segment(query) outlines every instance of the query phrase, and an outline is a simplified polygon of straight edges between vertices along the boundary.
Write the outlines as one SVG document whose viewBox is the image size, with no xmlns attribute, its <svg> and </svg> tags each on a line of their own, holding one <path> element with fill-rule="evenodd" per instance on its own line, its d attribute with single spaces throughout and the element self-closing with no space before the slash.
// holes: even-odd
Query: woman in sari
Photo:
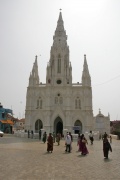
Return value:
<svg viewBox="0 0 120 180">
<path fill-rule="evenodd" d="M 85 137 L 84 138 L 84 134 L 82 134 L 81 137 L 80 142 L 80 146 L 81 154 L 83 155 L 87 155 L 89 153 L 87 148 L 86 144 L 88 144 L 88 143 Z"/>
<path fill-rule="evenodd" d="M 48 153 L 50 150 L 52 154 L 53 148 L 53 138 L 50 132 L 47 140 L 48 141 L 47 144 L 47 149 Z"/>
</svg>

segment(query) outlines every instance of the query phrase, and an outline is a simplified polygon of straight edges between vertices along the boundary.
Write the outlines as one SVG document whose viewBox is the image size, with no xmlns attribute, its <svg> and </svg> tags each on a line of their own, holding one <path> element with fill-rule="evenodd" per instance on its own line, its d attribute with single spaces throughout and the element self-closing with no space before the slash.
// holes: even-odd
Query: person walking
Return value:
<svg viewBox="0 0 120 180">
<path fill-rule="evenodd" d="M 53 143 L 55 143 L 55 132 L 53 132 Z"/>
<path fill-rule="evenodd" d="M 89 140 L 90 138 L 91 145 L 93 145 L 93 142 L 94 140 L 92 131 L 90 131 L 89 136 Z"/>
<path fill-rule="evenodd" d="M 107 133 L 105 132 L 103 136 L 103 139 L 108 137 Z"/>
<path fill-rule="evenodd" d="M 70 131 L 69 134 L 71 138 L 70 150 L 72 150 L 72 147 L 73 137 Z"/>
<path fill-rule="evenodd" d="M 66 149 L 65 151 L 70 153 L 71 151 L 71 137 L 68 132 L 67 135 L 65 139 Z"/>
<path fill-rule="evenodd" d="M 50 132 L 47 140 L 47 152 L 51 151 L 50 152 L 52 153 L 53 149 L 53 138 L 51 133 Z"/>
<path fill-rule="evenodd" d="M 66 147 L 65 151 L 67 152 L 67 149 L 66 138 L 69 133 L 67 131 L 65 138 L 65 147 Z"/>
<path fill-rule="evenodd" d="M 39 140 L 41 140 L 41 128 L 39 131 Z"/>
<path fill-rule="evenodd" d="M 59 133 L 57 133 L 56 140 L 56 142 L 58 143 L 58 147 L 60 144 L 61 134 Z"/>
<path fill-rule="evenodd" d="M 45 143 L 47 139 L 47 135 L 46 132 L 44 132 L 43 137 L 43 139 L 42 139 L 44 143 Z"/>
<path fill-rule="evenodd" d="M 104 158 L 107 159 L 108 159 L 108 156 L 110 150 L 112 153 L 112 148 L 106 136 L 103 140 L 103 150 Z"/>
<path fill-rule="evenodd" d="M 32 129 L 31 131 L 31 138 L 33 139 L 34 134 Z"/>
<path fill-rule="evenodd" d="M 87 140 L 84 136 L 84 134 L 81 135 L 80 143 L 81 155 L 87 155 L 89 153 L 87 148 L 86 144 L 88 144 Z"/>
</svg>

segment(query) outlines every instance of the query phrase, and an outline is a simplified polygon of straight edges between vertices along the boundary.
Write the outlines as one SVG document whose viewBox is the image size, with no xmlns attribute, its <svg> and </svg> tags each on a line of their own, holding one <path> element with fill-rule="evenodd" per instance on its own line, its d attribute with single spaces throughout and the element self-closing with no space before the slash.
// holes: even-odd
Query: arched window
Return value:
<svg viewBox="0 0 120 180">
<path fill-rule="evenodd" d="M 35 123 L 35 132 L 39 132 L 39 130 L 43 128 L 43 124 L 41 120 L 39 118 Z"/>
<path fill-rule="evenodd" d="M 75 134 L 82 133 L 82 124 L 80 120 L 76 120 L 74 124 L 74 132 Z"/>
<path fill-rule="evenodd" d="M 37 101 L 37 110 L 38 108 L 42 109 L 42 98 L 40 96 L 39 99 Z"/>
<path fill-rule="evenodd" d="M 59 54 L 58 59 L 58 73 L 61 73 L 61 56 Z"/>
<path fill-rule="evenodd" d="M 77 109 L 77 99 L 75 99 L 75 109 Z"/>
<path fill-rule="evenodd" d="M 78 96 L 75 100 L 75 109 L 81 109 L 81 101 L 79 97 Z"/>
<path fill-rule="evenodd" d="M 81 100 L 79 98 L 79 109 L 81 109 Z"/>
<path fill-rule="evenodd" d="M 58 94 L 55 98 L 55 104 L 63 104 L 63 96 L 62 98 L 60 94 Z"/>
</svg>

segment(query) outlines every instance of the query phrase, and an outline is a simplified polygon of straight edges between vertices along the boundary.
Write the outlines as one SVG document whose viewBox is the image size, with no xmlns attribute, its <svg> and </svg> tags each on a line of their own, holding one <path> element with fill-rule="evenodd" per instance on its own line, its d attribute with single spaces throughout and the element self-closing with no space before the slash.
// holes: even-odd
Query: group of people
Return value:
<svg viewBox="0 0 120 180">
<path fill-rule="evenodd" d="M 85 134 L 80 135 L 79 133 L 78 138 L 78 142 L 79 150 L 81 153 L 81 155 L 87 155 L 89 153 L 87 148 L 86 144 L 88 144 L 87 140 L 84 135 Z M 73 139 L 71 132 L 67 132 L 65 139 L 65 152 L 66 152 L 70 153 L 72 149 L 72 145 Z M 55 141 L 55 137 L 53 132 L 53 134 L 49 133 L 49 135 L 47 139 L 47 152 L 51 152 L 52 154 L 53 148 L 53 144 Z M 60 133 L 59 132 L 56 136 L 56 141 L 58 144 L 59 145 L 61 137 Z M 43 140 L 45 135 L 46 138 L 46 131 L 43 136 Z"/>
<path fill-rule="evenodd" d="M 51 152 L 52 154 L 53 149 L 53 145 L 55 142 L 55 140 L 58 144 L 59 147 L 60 144 L 61 136 L 60 132 L 59 134 L 58 132 L 56 136 L 54 132 L 53 133 L 49 133 L 49 135 L 47 138 L 47 134 L 45 131 L 43 134 L 43 138 L 42 138 L 43 143 L 46 143 L 47 140 L 47 152 Z M 41 138 L 39 138 L 40 139 L 41 141 Z"/>
<path fill-rule="evenodd" d="M 44 132 L 42 138 L 43 143 L 46 143 L 47 140 L 47 152 L 51 152 L 52 154 L 53 150 L 53 145 L 56 141 L 59 147 L 60 144 L 61 136 L 60 132 L 59 134 L 58 132 L 56 136 L 54 132 L 53 133 L 49 133 L 49 135 L 47 138 L 47 134 L 48 133 Z M 85 156 L 89 153 L 87 147 L 88 142 L 84 135 L 85 134 L 78 134 L 78 138 L 77 143 L 78 147 L 78 151 L 82 153 L 80 154 Z M 110 135 L 110 143 L 108 140 L 108 136 L 106 132 L 105 132 L 103 136 L 102 135 L 103 145 L 103 150 L 104 158 L 107 159 L 108 159 L 109 150 L 110 151 L 112 152 L 112 148 L 110 144 L 112 143 L 112 138 Z M 69 132 L 67 132 L 65 139 L 65 152 L 66 152 L 70 153 L 72 149 L 72 145 L 73 139 L 72 134 Z M 91 145 L 93 145 L 94 137 L 94 135 L 91 130 L 89 134 L 89 138 Z M 39 132 L 39 140 L 41 140 L 41 129 Z M 29 131 L 28 133 L 28 138 L 29 136 Z M 33 134 L 32 130 L 31 133 L 32 134 Z"/>
<path fill-rule="evenodd" d="M 84 135 L 85 134 L 80 135 L 79 133 L 78 140 L 79 150 L 83 156 L 84 155 L 85 155 L 89 153 L 87 148 L 86 144 L 88 144 L 87 140 Z M 44 144 L 46 141 L 44 141 L 45 138 L 47 140 L 47 152 L 51 152 L 52 154 L 53 149 L 53 145 L 55 142 L 55 134 L 49 133 L 48 139 L 45 131 L 43 135 L 43 140 Z M 65 152 L 66 152 L 70 153 L 72 149 L 72 145 L 73 139 L 71 132 L 67 132 L 65 139 Z M 59 146 L 60 142 L 61 136 L 59 132 L 56 136 L 56 141 L 58 144 Z"/>
<path fill-rule="evenodd" d="M 112 137 L 110 135 L 110 143 L 108 140 L 108 136 L 106 132 L 105 132 L 102 139 L 103 139 L 103 154 L 105 159 L 108 159 L 108 155 L 110 150 L 112 153 L 112 149 L 111 145 L 112 141 Z M 78 143 L 79 147 L 78 151 L 80 151 L 82 155 L 85 155 L 89 153 L 87 148 L 86 144 L 88 144 L 88 143 L 85 137 L 84 138 L 84 134 L 80 135 L 78 135 Z M 91 145 L 93 145 L 94 137 L 92 136 L 94 136 L 91 130 L 89 134 L 89 140 L 90 138 Z"/>
<path fill-rule="evenodd" d="M 45 143 L 46 143 L 47 140 L 47 152 L 51 152 L 52 154 L 53 149 L 53 145 L 56 141 L 59 147 L 60 144 L 61 136 L 60 132 L 59 134 L 58 132 L 56 136 L 54 132 L 53 133 L 49 133 L 49 135 L 47 138 L 47 134 L 48 133 L 44 132 L 42 140 L 44 144 Z M 71 133 L 70 132 L 68 133 L 67 134 L 65 138 L 65 144 L 66 150 L 64 151 L 68 152 L 71 152 L 72 147 L 72 143 L 73 139 Z"/>
</svg>

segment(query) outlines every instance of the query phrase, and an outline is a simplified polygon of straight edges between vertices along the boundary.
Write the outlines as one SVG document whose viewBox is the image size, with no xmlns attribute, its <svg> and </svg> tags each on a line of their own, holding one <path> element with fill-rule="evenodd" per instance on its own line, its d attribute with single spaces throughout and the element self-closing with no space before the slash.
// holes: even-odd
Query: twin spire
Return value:
<svg viewBox="0 0 120 180">
<path fill-rule="evenodd" d="M 82 80 L 82 85 L 85 86 L 91 86 L 91 79 L 88 68 L 87 62 L 86 55 L 84 55 L 84 63 L 83 67 Z"/>
<path fill-rule="evenodd" d="M 38 69 L 37 56 L 36 54 L 35 59 L 35 61 L 33 65 L 32 72 L 30 73 L 29 82 L 29 86 L 34 86 L 39 85 L 39 80 Z"/>
</svg>

